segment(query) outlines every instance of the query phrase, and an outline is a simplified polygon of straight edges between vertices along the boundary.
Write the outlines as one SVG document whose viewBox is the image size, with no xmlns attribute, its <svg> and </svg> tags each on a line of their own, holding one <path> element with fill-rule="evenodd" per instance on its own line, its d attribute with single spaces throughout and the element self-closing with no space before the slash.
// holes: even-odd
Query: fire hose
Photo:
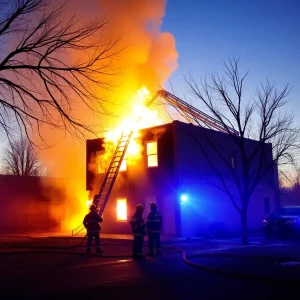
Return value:
<svg viewBox="0 0 300 300">
<path fill-rule="evenodd" d="M 191 261 L 192 258 L 213 256 L 216 257 L 238 257 L 255 259 L 272 260 L 290 260 L 292 257 L 279 258 L 275 258 L 259 256 L 243 255 L 224 253 L 200 253 L 187 255 L 183 249 L 177 247 L 169 246 L 164 246 L 161 248 L 176 251 L 182 254 L 182 258 L 185 263 L 190 266 L 201 270 L 223 275 L 240 278 L 263 281 L 271 283 L 277 283 L 291 285 L 295 285 L 299 286 L 300 281 L 275 278 L 268 277 L 259 275 L 255 275 L 246 273 L 234 272 L 209 266 L 208 266 Z M 71 246 L 15 246 L 11 245 L 11 248 L 26 249 L 37 249 L 34 251 L 1 251 L 0 255 L 25 254 L 58 254 L 73 255 L 86 256 L 86 254 L 82 253 L 67 251 L 53 251 L 54 249 L 58 250 L 69 249 L 74 249 L 80 247 L 86 236 L 78 244 Z M 131 258 L 131 255 L 124 255 L 120 254 L 116 255 L 94 254 L 89 254 L 90 257 L 107 258 Z M 103 245 L 113 245 L 132 246 L 131 243 L 120 242 L 110 243 L 104 240 L 100 243 Z M 299 259 L 292 258 L 295 261 L 299 261 Z"/>
</svg>

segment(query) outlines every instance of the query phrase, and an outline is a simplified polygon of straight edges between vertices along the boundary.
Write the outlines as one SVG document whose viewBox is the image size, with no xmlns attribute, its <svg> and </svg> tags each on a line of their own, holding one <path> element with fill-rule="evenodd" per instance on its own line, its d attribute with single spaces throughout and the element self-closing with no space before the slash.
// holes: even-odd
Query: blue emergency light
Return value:
<svg viewBox="0 0 300 300">
<path fill-rule="evenodd" d="M 188 199 L 187 195 L 186 194 L 182 194 L 180 198 L 182 202 L 186 202 Z"/>
</svg>

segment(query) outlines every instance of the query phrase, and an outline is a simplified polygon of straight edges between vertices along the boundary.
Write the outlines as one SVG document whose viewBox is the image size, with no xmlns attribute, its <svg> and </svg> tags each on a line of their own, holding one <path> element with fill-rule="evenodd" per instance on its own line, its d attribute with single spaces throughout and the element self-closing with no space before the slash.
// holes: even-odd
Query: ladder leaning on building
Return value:
<svg viewBox="0 0 300 300">
<path fill-rule="evenodd" d="M 124 157 L 133 134 L 133 129 L 129 133 L 123 132 L 122 133 L 117 145 L 111 161 L 100 188 L 99 193 L 94 195 L 93 204 L 95 204 L 98 210 L 98 213 L 101 217 L 108 201 L 116 179 Z M 239 133 L 234 129 L 208 115 L 184 101 L 172 94 L 164 90 L 159 90 L 154 97 L 147 102 L 144 106 L 148 107 L 159 97 L 165 99 L 169 105 L 171 105 L 182 113 L 185 117 L 188 120 L 192 123 L 194 121 L 199 121 L 204 124 L 209 128 L 213 128 L 219 131 L 226 132 L 236 135 Z M 71 231 L 73 236 L 81 232 L 84 228 L 83 224 L 81 224 Z M 136 124 L 140 121 L 141 117 L 138 117 Z"/>
</svg>

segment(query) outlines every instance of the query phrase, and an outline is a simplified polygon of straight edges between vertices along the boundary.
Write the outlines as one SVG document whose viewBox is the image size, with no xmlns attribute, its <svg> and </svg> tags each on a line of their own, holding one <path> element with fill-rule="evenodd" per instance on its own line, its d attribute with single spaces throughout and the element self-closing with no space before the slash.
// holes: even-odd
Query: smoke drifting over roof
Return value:
<svg viewBox="0 0 300 300">
<path fill-rule="evenodd" d="M 175 40 L 171 33 L 161 31 L 161 27 L 166 8 L 166 0 L 90 0 L 82 1 L 78 0 L 68 1 L 68 13 L 72 14 L 75 8 L 81 18 L 81 22 L 87 22 L 97 18 L 105 18 L 107 23 L 104 31 L 100 33 L 99 38 L 105 40 L 118 40 L 115 50 L 119 53 L 114 56 L 110 64 L 110 69 L 115 71 L 116 75 L 110 76 L 111 88 L 107 90 L 99 88 L 99 92 L 103 98 L 109 100 L 111 104 L 105 105 L 111 116 L 91 114 L 79 101 L 73 100 L 76 105 L 76 112 L 81 114 L 82 118 L 86 120 L 100 131 L 115 127 L 123 117 L 131 113 L 130 99 L 143 84 L 154 94 L 166 81 L 176 69 L 178 55 L 175 48 Z M 52 129 L 43 128 L 46 142 L 53 147 L 40 152 L 40 157 L 45 165 L 49 168 L 49 175 L 67 178 L 76 178 L 76 184 L 69 180 L 70 200 L 66 199 L 71 212 L 65 211 L 65 218 L 75 217 L 77 212 L 73 210 L 77 206 L 81 217 L 84 204 L 86 199 L 85 188 L 85 143 L 65 136 L 63 132 L 56 131 Z M 52 213 L 56 215 L 56 208 Z M 72 222 L 72 226 L 76 223 Z"/>
</svg>

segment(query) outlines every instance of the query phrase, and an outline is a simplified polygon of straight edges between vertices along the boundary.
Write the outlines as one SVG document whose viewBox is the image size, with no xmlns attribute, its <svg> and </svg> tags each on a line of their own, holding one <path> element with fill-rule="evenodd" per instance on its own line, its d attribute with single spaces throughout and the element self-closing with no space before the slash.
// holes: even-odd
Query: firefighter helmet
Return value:
<svg viewBox="0 0 300 300">
<path fill-rule="evenodd" d="M 150 201 L 149 206 L 152 210 L 153 207 L 153 209 L 157 209 L 157 206 L 155 202 L 151 202 Z"/>
<path fill-rule="evenodd" d="M 143 205 L 139 204 L 136 206 L 136 211 L 143 211 L 144 209 Z"/>
<path fill-rule="evenodd" d="M 96 211 L 96 205 L 92 204 L 90 207 L 91 212 L 92 211 Z"/>
</svg>

